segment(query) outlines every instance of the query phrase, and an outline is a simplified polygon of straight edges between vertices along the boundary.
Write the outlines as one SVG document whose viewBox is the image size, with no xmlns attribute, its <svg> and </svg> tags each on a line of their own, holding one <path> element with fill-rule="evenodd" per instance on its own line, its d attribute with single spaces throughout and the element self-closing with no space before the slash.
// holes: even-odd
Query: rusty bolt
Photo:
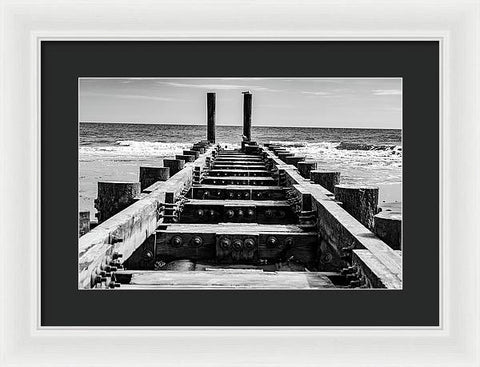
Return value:
<svg viewBox="0 0 480 367">
<path fill-rule="evenodd" d="M 293 238 L 291 237 L 287 237 L 284 242 L 286 246 L 292 246 L 294 243 Z"/>
<path fill-rule="evenodd" d="M 244 242 L 245 246 L 248 250 L 252 250 L 255 246 L 255 241 L 253 239 L 249 238 L 247 238 Z"/>
<path fill-rule="evenodd" d="M 174 236 L 171 240 L 171 242 L 172 246 L 176 247 L 180 247 L 183 243 L 183 239 L 179 236 Z"/>
<path fill-rule="evenodd" d="M 230 239 L 226 238 L 222 238 L 220 241 L 220 245 L 222 249 L 226 249 L 230 248 L 231 243 Z"/>
<path fill-rule="evenodd" d="M 278 241 L 276 237 L 272 236 L 271 236 L 267 238 L 266 242 L 267 246 L 271 247 L 275 247 L 278 243 Z"/>
<path fill-rule="evenodd" d="M 226 213 L 227 218 L 233 218 L 234 216 L 234 211 L 232 210 L 228 210 Z"/>
<path fill-rule="evenodd" d="M 203 243 L 203 239 L 199 236 L 195 236 L 194 238 L 193 236 L 192 243 L 194 247 L 200 247 Z"/>
<path fill-rule="evenodd" d="M 237 216 L 240 217 L 242 217 L 244 214 L 243 210 L 241 209 L 240 208 L 237 212 Z"/>
<path fill-rule="evenodd" d="M 243 248 L 243 244 L 242 240 L 238 239 L 236 240 L 234 240 L 232 246 L 235 251 L 239 251 Z"/>
<path fill-rule="evenodd" d="M 266 210 L 265 212 L 265 216 L 268 217 L 272 217 L 273 215 L 273 214 L 272 210 Z"/>
</svg>

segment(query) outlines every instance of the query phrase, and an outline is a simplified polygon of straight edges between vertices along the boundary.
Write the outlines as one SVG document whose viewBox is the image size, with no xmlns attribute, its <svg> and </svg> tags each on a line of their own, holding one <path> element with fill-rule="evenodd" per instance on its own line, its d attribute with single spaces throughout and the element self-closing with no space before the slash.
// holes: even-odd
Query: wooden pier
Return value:
<svg viewBox="0 0 480 367">
<path fill-rule="evenodd" d="M 215 143 L 215 93 L 207 94 L 207 139 L 196 143 L 174 159 L 164 160 L 164 167 L 140 167 L 140 183 L 123 184 L 119 192 L 119 183 L 102 182 L 97 201 L 99 225 L 79 238 L 79 289 L 116 289 L 120 290 L 180 288 L 273 289 L 402 288 L 401 253 L 398 249 L 399 238 L 390 239 L 398 246 L 395 250 L 374 234 L 374 224 L 377 213 L 378 188 L 342 187 L 339 172 L 325 172 L 313 162 L 305 161 L 305 157 L 297 157 L 280 146 L 254 143 L 251 138 L 252 93 L 244 92 L 244 130 L 240 148 L 228 150 Z M 390 221 L 386 214 L 381 217 L 381 228 L 384 238 L 399 237 L 399 232 L 387 235 Z"/>
</svg>

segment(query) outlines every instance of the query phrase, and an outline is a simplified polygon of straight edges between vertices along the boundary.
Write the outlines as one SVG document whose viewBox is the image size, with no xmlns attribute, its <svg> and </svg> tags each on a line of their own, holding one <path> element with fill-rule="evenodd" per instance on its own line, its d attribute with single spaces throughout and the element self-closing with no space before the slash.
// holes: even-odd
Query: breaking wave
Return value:
<svg viewBox="0 0 480 367">
<path fill-rule="evenodd" d="M 298 156 L 303 156 L 308 160 L 317 161 L 319 169 L 341 171 L 346 183 L 351 183 L 357 179 L 361 182 L 367 181 L 372 183 L 395 182 L 401 182 L 401 178 L 402 158 L 403 154 L 401 145 L 374 145 L 355 143 L 331 142 L 319 142 L 315 143 L 307 142 L 293 142 L 272 141 L 271 143 L 277 144 L 283 146 L 293 153 Z"/>
<path fill-rule="evenodd" d="M 331 150 L 361 151 L 383 151 L 389 154 L 402 155 L 402 147 L 399 145 L 384 145 L 368 144 L 352 142 L 320 142 L 316 143 L 306 142 L 273 141 L 272 141 L 269 143 L 277 144 L 290 149 L 311 153 L 315 153 L 320 151 Z"/>
<path fill-rule="evenodd" d="M 188 149 L 192 145 L 187 143 L 175 143 L 139 141 L 128 140 L 120 140 L 115 143 L 115 145 L 105 146 L 80 146 L 79 151 L 80 157 L 116 158 L 121 157 L 167 157 L 177 154 L 181 154 L 183 149 Z"/>
</svg>

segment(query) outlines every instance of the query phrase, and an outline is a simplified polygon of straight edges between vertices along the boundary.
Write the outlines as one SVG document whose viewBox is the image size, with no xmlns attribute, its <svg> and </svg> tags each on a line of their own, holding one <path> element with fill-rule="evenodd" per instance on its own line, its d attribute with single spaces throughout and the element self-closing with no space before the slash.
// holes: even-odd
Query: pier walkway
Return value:
<svg viewBox="0 0 480 367">
<path fill-rule="evenodd" d="M 213 143 L 212 122 L 209 118 L 208 140 L 196 143 L 174 159 L 165 159 L 162 167 L 140 168 L 140 183 L 98 183 L 103 188 L 96 202 L 100 224 L 79 238 L 79 289 L 179 289 L 192 288 L 235 289 L 273 289 L 402 288 L 401 251 L 395 250 L 375 235 L 375 216 L 377 212 L 378 188 L 353 188 L 339 184 L 339 173 L 318 171 L 316 164 L 291 154 L 284 147 L 268 144 L 258 145 L 245 135 L 241 148 L 227 150 Z M 382 216 L 382 230 L 388 232 L 389 220 Z M 249 135 L 249 121 L 244 132 Z"/>
</svg>

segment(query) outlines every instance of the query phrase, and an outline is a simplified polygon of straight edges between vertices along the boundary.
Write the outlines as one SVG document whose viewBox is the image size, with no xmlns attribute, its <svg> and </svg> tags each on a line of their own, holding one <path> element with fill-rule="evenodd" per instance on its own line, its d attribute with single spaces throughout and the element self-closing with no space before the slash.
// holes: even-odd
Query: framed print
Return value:
<svg viewBox="0 0 480 367">
<path fill-rule="evenodd" d="M 41 321 L 48 327 L 64 323 L 93 326 L 116 325 L 120 313 L 126 326 L 293 326 L 438 325 L 438 242 L 435 236 L 424 237 L 412 233 L 438 233 L 434 212 L 428 220 L 414 217 L 419 205 L 438 206 L 436 164 L 429 169 L 411 164 L 424 141 L 436 136 L 438 128 L 438 42 L 379 42 L 249 41 L 89 42 L 42 42 L 42 72 L 43 88 L 42 128 L 46 143 L 43 155 L 44 197 L 50 204 L 43 217 L 55 219 L 55 227 L 68 228 L 68 217 L 56 218 L 48 211 L 57 212 L 52 194 L 78 186 L 80 210 L 94 213 L 98 219 L 78 240 L 78 257 L 61 255 L 76 261 L 78 288 L 67 291 L 60 286 L 63 303 L 53 302 L 61 293 L 47 285 L 59 269 L 51 273 L 56 256 L 75 249 L 55 246 L 55 257 L 43 259 L 44 302 Z M 105 297 L 121 297 L 123 302 L 107 315 L 85 315 L 80 322 L 68 310 L 80 304 L 99 303 Z M 184 304 L 193 304 L 200 294 L 204 302 L 198 305 L 202 317 L 173 312 Z M 64 107 L 77 102 L 78 120 L 70 126 L 70 108 L 50 110 L 54 100 Z M 259 61 L 245 72 L 235 59 L 256 56 Z M 143 304 L 144 313 L 125 315 L 129 300 Z M 354 67 L 341 61 L 357 57 L 359 48 L 370 55 Z M 67 148 L 78 146 L 78 162 L 65 162 Z M 51 244 L 60 243 L 58 232 L 49 233 L 48 218 L 43 232 Z M 427 193 L 412 189 L 413 176 L 431 187 Z M 155 313 L 158 300 L 168 294 L 170 300 L 163 313 Z M 137 71 L 136 61 L 147 51 L 151 61 Z M 206 56 L 195 68 L 181 61 L 195 59 L 197 52 Z M 425 160 L 436 162 L 437 146 L 432 143 Z M 339 308 L 341 302 L 357 304 L 355 314 Z M 135 55 L 124 67 L 118 62 L 112 71 L 113 61 Z M 403 196 L 409 221 L 400 221 Z M 256 298 L 255 312 L 244 312 L 244 303 L 252 303 Z M 58 134 L 64 136 L 63 148 L 49 138 Z M 229 125 L 240 109 L 242 125 Z M 64 167 L 60 180 L 53 180 L 58 164 Z M 424 280 L 412 282 L 407 280 L 420 272 Z M 396 63 L 400 55 L 416 63 Z M 275 56 L 287 61 L 272 68 Z M 99 60 L 86 67 L 81 58 Z M 421 237 L 422 247 L 407 245 Z M 66 72 L 59 72 L 59 65 L 70 65 Z M 225 312 L 210 305 L 223 303 Z M 409 312 L 404 305 L 415 305 L 415 312 Z M 316 311 L 320 304 L 325 311 L 319 316 Z M 410 273 L 405 284 L 403 272 Z M 94 51 L 100 47 L 103 58 Z M 206 118 L 206 123 L 191 123 Z M 195 78 L 183 76 L 186 71 Z"/>
<path fill-rule="evenodd" d="M 441 6 L 395 2 L 332 4 L 281 4 L 125 2 L 113 7 L 104 1 L 93 4 L 3 2 L 4 31 L 2 79 L 2 168 L 2 236 L 2 361 L 3 365 L 73 364 L 152 364 L 152 358 L 166 364 L 207 365 L 295 365 L 359 363 L 365 365 L 478 365 L 478 251 L 475 240 L 478 175 L 478 106 L 478 45 L 475 40 L 479 2 L 446 2 Z"/>
</svg>

